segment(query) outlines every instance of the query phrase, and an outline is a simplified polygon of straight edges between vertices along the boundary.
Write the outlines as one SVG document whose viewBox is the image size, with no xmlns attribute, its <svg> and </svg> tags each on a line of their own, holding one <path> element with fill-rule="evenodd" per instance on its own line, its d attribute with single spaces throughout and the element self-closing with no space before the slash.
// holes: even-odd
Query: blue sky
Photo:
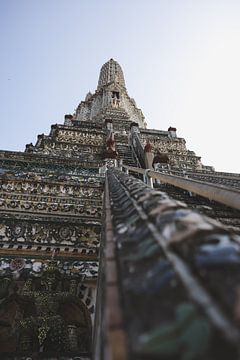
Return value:
<svg viewBox="0 0 240 360">
<path fill-rule="evenodd" d="M 189 149 L 201 156 L 204 164 L 214 166 L 218 170 L 240 172 L 239 154 L 240 84 L 240 0 L 223 0 L 99 0 L 0 0 L 0 98 L 1 102 L 0 111 L 0 148 L 8 150 L 24 150 L 26 143 L 35 142 L 39 133 L 49 133 L 51 124 L 63 122 L 64 114 L 73 112 L 89 90 L 93 92 L 96 88 L 101 65 L 112 57 L 122 66 L 129 95 L 134 98 L 146 117 L 149 128 L 167 129 L 169 125 L 177 127 L 178 135 L 185 138 Z"/>
</svg>

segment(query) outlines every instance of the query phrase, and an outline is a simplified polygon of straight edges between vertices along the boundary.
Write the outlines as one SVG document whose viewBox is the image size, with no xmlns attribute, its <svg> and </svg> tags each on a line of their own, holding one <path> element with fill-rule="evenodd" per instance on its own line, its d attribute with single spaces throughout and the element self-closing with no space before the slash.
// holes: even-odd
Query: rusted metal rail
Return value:
<svg viewBox="0 0 240 360">
<path fill-rule="evenodd" d="M 188 191 L 206 198 L 223 204 L 230 207 L 240 210 L 240 191 L 220 185 L 203 182 L 196 180 L 184 178 L 180 176 L 161 173 L 148 169 L 146 170 L 129 166 L 123 165 L 126 170 L 129 171 L 144 175 L 148 177 L 153 179 L 157 179 L 164 183 L 170 184 L 177 187 Z"/>
<path fill-rule="evenodd" d="M 240 180 L 240 176 L 237 175 L 239 174 L 227 173 L 212 172 L 210 173 L 205 172 L 197 171 L 199 172 L 195 171 L 183 170 L 182 171 L 174 169 L 170 169 L 169 172 L 180 176 L 183 175 L 183 171 L 184 173 L 184 175 L 188 175 L 191 177 L 192 175 L 208 177 L 211 177 L 223 179 L 227 179 Z"/>
</svg>

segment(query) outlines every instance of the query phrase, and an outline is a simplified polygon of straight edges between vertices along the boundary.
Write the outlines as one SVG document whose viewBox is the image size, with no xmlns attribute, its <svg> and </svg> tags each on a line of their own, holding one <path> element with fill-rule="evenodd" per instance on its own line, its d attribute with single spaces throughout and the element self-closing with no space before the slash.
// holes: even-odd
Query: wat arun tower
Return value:
<svg viewBox="0 0 240 360">
<path fill-rule="evenodd" d="M 36 143 L 27 144 L 24 152 L 0 151 L 0 359 L 130 360 L 192 360 L 239 359 L 240 325 L 240 174 L 216 172 L 212 166 L 203 165 L 200 157 L 187 148 L 185 139 L 178 137 L 176 128 L 170 125 L 168 129 L 149 129 L 142 112 L 128 93 L 122 68 L 115 60 L 111 59 L 101 67 L 97 88 L 93 94 L 89 92 L 73 114 L 65 115 L 64 124 L 52 124 L 49 135 L 39 134 Z"/>
</svg>

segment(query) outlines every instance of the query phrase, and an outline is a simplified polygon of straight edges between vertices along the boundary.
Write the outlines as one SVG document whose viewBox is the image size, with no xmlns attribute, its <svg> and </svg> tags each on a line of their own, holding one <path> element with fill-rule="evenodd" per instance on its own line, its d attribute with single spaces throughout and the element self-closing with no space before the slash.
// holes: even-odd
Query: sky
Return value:
<svg viewBox="0 0 240 360">
<path fill-rule="evenodd" d="M 19 151 L 24 151 L 26 143 L 35 142 L 39 133 L 49 134 L 51 124 L 63 123 L 65 114 L 71 114 L 89 90 L 95 92 L 101 66 L 111 58 L 117 60 L 123 69 L 128 92 L 142 110 L 149 128 L 165 130 L 170 126 L 176 127 L 178 136 L 186 138 L 187 147 L 201 157 L 204 164 L 214 166 L 217 171 L 240 172 L 239 149 L 240 117 L 240 0 L 29 0 L 0 0 L 0 149 Z"/>
</svg>

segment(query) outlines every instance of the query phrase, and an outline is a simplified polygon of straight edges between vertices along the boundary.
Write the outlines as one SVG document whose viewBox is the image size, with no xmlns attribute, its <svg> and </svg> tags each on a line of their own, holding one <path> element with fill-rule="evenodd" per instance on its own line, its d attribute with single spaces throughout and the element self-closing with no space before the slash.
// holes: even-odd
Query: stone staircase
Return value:
<svg viewBox="0 0 240 360">
<path fill-rule="evenodd" d="M 122 144 L 116 144 L 116 149 L 118 153 L 119 158 L 122 159 L 123 159 L 123 164 L 130 166 L 137 167 L 138 167 L 137 159 L 135 158 L 131 149 L 128 145 Z"/>
<path fill-rule="evenodd" d="M 123 160 L 123 164 L 130 166 L 136 167 L 140 166 L 138 164 L 138 162 L 131 148 L 129 147 L 128 142 L 128 135 L 126 134 L 116 132 L 114 135 L 116 144 L 116 149 L 118 153 L 118 157 Z"/>
<path fill-rule="evenodd" d="M 229 226 L 234 227 L 238 233 L 240 230 L 240 212 L 237 210 L 216 202 L 215 202 L 194 194 L 191 194 L 187 191 L 173 186 L 168 184 L 158 184 L 154 183 L 154 188 L 159 189 L 159 190 L 167 193 L 169 197 L 173 198 L 173 199 L 185 202 L 188 206 L 190 208 L 200 213 L 215 219 L 221 222 L 225 225 Z"/>
</svg>

